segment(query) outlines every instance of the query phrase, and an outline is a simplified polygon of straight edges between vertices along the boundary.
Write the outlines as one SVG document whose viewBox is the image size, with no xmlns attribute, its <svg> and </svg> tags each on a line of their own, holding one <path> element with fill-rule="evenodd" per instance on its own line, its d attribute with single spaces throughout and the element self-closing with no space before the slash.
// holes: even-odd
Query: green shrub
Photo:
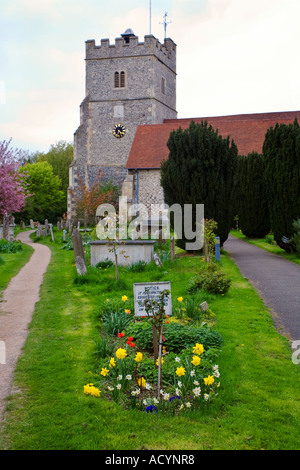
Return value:
<svg viewBox="0 0 300 470">
<path fill-rule="evenodd" d="M 146 267 L 147 267 L 147 263 L 145 261 L 141 260 L 127 266 L 127 270 L 131 272 L 141 272 L 145 271 Z"/>
<path fill-rule="evenodd" d="M 0 265 L 6 264 L 5 263 L 5 262 L 4 258 L 0 255 Z"/>
<path fill-rule="evenodd" d="M 205 350 L 212 348 L 220 348 L 223 343 L 223 338 L 218 332 L 206 327 L 202 327 L 198 328 L 177 323 L 170 323 L 164 325 L 163 333 L 165 340 L 164 344 L 169 352 L 179 353 L 186 348 L 192 347 L 197 343 L 203 344 Z M 147 322 L 136 322 L 138 323 L 133 323 L 126 329 L 126 334 L 132 336 L 139 347 L 145 350 L 153 350 L 153 344 L 152 325 Z"/>
<path fill-rule="evenodd" d="M 1 239 L 0 242 L 0 252 L 9 253 L 16 253 L 22 250 L 22 244 L 19 240 L 13 241 L 9 241 L 5 239 Z"/>
<path fill-rule="evenodd" d="M 96 268 L 107 269 L 109 267 L 113 266 L 113 262 L 109 259 L 108 259 L 101 261 L 96 264 L 95 266 Z"/>
<path fill-rule="evenodd" d="M 231 281 L 225 273 L 214 263 L 209 263 L 202 266 L 199 273 L 191 279 L 190 284 L 188 287 L 188 293 L 192 294 L 196 293 L 199 289 L 203 289 L 208 292 L 214 294 L 223 294 L 227 293 L 231 283 Z"/>
</svg>

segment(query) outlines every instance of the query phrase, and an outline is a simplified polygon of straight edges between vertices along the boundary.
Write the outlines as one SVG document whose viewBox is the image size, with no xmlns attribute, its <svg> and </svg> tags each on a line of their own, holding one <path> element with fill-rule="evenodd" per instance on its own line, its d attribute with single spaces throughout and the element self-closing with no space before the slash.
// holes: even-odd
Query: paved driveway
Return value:
<svg viewBox="0 0 300 470">
<path fill-rule="evenodd" d="M 270 307 L 273 311 L 274 322 L 279 332 L 284 334 L 292 341 L 300 340 L 300 266 L 278 256 L 265 251 L 235 237 L 230 236 L 224 245 L 224 249 L 231 255 L 243 276 L 249 280 L 257 290 L 264 302 L 266 306 Z"/>
</svg>

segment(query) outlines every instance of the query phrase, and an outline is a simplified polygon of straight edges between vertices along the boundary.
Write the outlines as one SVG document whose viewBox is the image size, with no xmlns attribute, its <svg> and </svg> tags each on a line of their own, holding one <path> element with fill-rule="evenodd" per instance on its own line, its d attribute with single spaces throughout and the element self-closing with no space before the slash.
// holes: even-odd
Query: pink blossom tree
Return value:
<svg viewBox="0 0 300 470">
<path fill-rule="evenodd" d="M 14 212 L 20 212 L 23 207 L 25 206 L 26 198 L 30 196 L 26 187 L 26 175 L 19 173 L 20 161 L 23 152 L 17 149 L 9 148 L 11 142 L 11 138 L 9 141 L 0 141 L 0 218 L 2 215 L 3 221 L 3 234 L 4 238 L 7 238 L 8 232 L 9 215 Z"/>
</svg>

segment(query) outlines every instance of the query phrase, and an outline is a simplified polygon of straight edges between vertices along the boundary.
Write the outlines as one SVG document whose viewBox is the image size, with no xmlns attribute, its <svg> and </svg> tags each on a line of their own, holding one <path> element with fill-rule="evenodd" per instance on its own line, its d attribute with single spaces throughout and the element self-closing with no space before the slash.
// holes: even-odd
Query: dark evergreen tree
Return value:
<svg viewBox="0 0 300 470">
<path fill-rule="evenodd" d="M 184 204 L 193 204 L 194 212 L 193 230 L 195 230 L 195 222 L 196 204 L 204 204 L 204 218 L 209 219 L 214 219 L 218 225 L 217 233 L 220 237 L 221 245 L 225 242 L 228 237 L 233 216 L 232 205 L 233 181 L 237 156 L 237 146 L 228 138 L 224 139 L 210 126 L 205 121 L 197 125 L 193 120 L 188 129 L 184 130 L 180 128 L 171 133 L 168 141 L 169 155 L 168 160 L 164 161 L 161 168 L 161 183 L 164 190 L 165 200 L 170 207 L 177 202 L 183 208 Z M 178 245 L 184 247 L 187 240 L 183 237 Z"/>
<path fill-rule="evenodd" d="M 296 119 L 293 124 L 288 125 L 282 124 L 272 127 L 267 131 L 263 147 L 263 151 L 265 162 L 265 174 L 268 198 L 271 226 L 274 233 L 274 238 L 278 245 L 287 251 L 292 251 L 292 244 L 288 242 L 292 237 L 294 231 L 293 226 L 293 221 L 299 219 L 300 215 L 300 128 Z"/>
<path fill-rule="evenodd" d="M 266 236 L 270 231 L 270 222 L 264 174 L 264 162 L 263 155 L 254 152 L 244 156 L 238 156 L 235 185 L 236 214 L 238 215 L 238 224 L 243 234 L 250 238 L 260 238 Z"/>
</svg>

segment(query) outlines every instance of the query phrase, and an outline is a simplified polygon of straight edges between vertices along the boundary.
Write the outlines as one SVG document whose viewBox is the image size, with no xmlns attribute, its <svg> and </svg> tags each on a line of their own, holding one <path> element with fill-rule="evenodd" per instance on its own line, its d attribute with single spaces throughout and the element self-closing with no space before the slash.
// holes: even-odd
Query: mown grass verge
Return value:
<svg viewBox="0 0 300 470">
<path fill-rule="evenodd" d="M 271 317 L 254 289 L 240 274 L 232 260 L 224 253 L 221 258 L 222 266 L 232 280 L 231 288 L 225 296 L 209 295 L 209 306 L 216 315 L 215 329 L 224 337 L 224 343 L 219 361 L 221 385 L 217 400 L 200 412 L 185 412 L 175 417 L 123 409 L 119 404 L 83 394 L 83 386 L 93 380 L 97 364 L 95 357 L 95 340 L 101 327 L 98 308 L 106 298 L 118 298 L 123 295 L 133 297 L 132 282 L 171 280 L 172 297 L 185 296 L 188 283 L 199 267 L 200 257 L 184 257 L 176 259 L 175 263 L 165 262 L 164 267 L 156 272 L 130 273 L 120 268 L 120 283 L 115 282 L 113 269 L 101 272 L 98 282 L 75 284 L 74 252 L 62 250 L 60 243 L 47 242 L 52 251 L 52 257 L 41 291 L 41 299 L 36 306 L 24 352 L 17 365 L 15 383 L 18 391 L 7 400 L 8 409 L 0 440 L 0 449 L 47 450 L 131 450 L 147 449 L 170 450 L 238 449 L 257 450 L 299 449 L 300 413 L 299 381 L 300 368 L 291 361 L 292 352 L 287 340 L 276 331 Z"/>
</svg>

